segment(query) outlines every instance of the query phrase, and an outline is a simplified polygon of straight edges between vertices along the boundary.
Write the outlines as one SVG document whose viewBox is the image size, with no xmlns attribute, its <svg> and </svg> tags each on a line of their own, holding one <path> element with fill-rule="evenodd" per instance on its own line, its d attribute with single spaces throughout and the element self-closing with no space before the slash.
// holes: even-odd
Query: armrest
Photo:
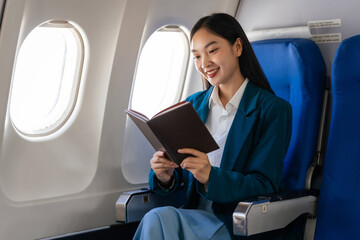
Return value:
<svg viewBox="0 0 360 240">
<path fill-rule="evenodd" d="M 233 214 L 233 230 L 235 235 L 248 236 L 273 230 L 284 228 L 290 223 L 302 214 L 308 214 L 316 217 L 316 208 L 318 197 L 310 194 L 297 194 L 291 193 L 289 194 L 276 195 L 269 197 L 260 198 L 254 201 L 242 202 L 239 203 Z"/>
<path fill-rule="evenodd" d="M 152 209 L 156 207 L 166 206 L 170 206 L 179 207 L 183 204 L 185 200 L 185 196 L 184 192 L 183 187 L 177 191 L 169 195 L 161 195 L 153 193 L 149 188 L 144 188 L 122 193 L 119 197 L 116 203 L 116 221 L 121 222 L 127 223 L 140 221 L 145 214 Z"/>
</svg>

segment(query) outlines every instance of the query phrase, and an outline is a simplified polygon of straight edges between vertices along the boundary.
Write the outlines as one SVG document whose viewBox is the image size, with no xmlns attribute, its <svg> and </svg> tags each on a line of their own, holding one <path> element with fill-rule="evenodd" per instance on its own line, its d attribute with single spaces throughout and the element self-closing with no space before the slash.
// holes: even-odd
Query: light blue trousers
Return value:
<svg viewBox="0 0 360 240">
<path fill-rule="evenodd" d="M 230 240 L 231 237 L 223 222 L 222 222 L 212 213 L 203 210 L 193 209 L 179 209 L 172 207 L 160 207 L 152 210 L 144 216 L 134 236 L 133 240 L 181 240 L 179 239 L 188 240 Z"/>
</svg>

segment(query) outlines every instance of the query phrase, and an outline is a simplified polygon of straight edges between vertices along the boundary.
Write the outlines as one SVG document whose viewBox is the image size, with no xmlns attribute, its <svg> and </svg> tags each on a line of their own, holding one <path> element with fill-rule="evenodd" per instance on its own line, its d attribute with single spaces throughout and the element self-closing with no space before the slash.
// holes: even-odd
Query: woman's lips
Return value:
<svg viewBox="0 0 360 240">
<path fill-rule="evenodd" d="M 213 78 L 217 73 L 219 69 L 219 67 L 215 69 L 213 69 L 211 70 L 206 72 L 209 78 Z"/>
</svg>

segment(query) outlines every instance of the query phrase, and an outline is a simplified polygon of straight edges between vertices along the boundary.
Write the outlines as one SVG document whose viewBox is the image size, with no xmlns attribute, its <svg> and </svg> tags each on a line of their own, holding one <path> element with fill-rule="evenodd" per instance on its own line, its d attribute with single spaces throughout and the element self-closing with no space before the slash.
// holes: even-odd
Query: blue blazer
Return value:
<svg viewBox="0 0 360 240">
<path fill-rule="evenodd" d="M 212 167 L 210 174 L 207 192 L 202 184 L 195 179 L 191 172 L 178 168 L 174 171 L 175 183 L 172 189 L 164 190 L 158 187 L 156 175 L 151 169 L 149 177 L 149 185 L 152 190 L 160 194 L 169 194 L 175 191 L 180 184 L 184 183 L 186 197 L 184 208 L 197 208 L 200 196 L 213 201 L 212 210 L 227 226 L 232 234 L 232 214 L 239 201 L 248 199 L 260 195 L 279 191 L 280 187 L 284 160 L 290 140 L 292 123 L 292 109 L 289 103 L 266 90 L 259 87 L 249 81 L 228 134 L 222 158 L 220 167 Z M 186 99 L 191 103 L 205 124 L 209 110 L 209 100 L 213 87 L 208 90 L 196 93 Z"/>
</svg>

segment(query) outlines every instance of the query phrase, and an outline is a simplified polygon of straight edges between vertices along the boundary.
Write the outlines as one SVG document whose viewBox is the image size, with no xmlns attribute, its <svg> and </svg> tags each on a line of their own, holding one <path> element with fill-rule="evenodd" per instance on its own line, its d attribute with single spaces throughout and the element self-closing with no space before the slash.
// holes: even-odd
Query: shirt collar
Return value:
<svg viewBox="0 0 360 240">
<path fill-rule="evenodd" d="M 226 110 L 230 105 L 236 109 L 237 109 L 239 105 L 243 95 L 248 82 L 249 81 L 247 77 L 234 95 L 225 107 Z M 215 86 L 211 94 L 209 104 L 209 109 L 214 104 L 221 106 L 221 108 L 224 108 L 221 102 L 219 96 L 219 90 L 218 86 Z"/>
</svg>

